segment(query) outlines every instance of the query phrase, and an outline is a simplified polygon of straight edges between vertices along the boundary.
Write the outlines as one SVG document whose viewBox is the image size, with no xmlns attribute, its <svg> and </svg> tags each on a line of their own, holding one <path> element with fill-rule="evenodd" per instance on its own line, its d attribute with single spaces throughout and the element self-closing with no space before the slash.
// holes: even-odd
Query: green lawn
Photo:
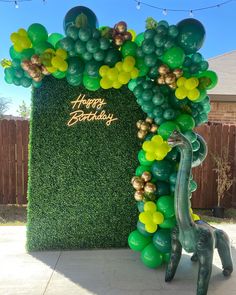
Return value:
<svg viewBox="0 0 236 295">
<path fill-rule="evenodd" d="M 10 226 L 12 225 L 17 226 L 26 225 L 27 217 L 27 209 L 26 205 L 21 206 L 17 205 L 0 205 L 0 226 Z M 230 208 L 232 209 L 226 209 L 225 212 L 225 217 L 224 219 L 213 217 L 212 214 L 211 210 L 200 210 L 194 209 L 194 213 L 198 214 L 201 218 L 203 220 L 210 223 L 236 223 L 236 209 Z"/>
</svg>

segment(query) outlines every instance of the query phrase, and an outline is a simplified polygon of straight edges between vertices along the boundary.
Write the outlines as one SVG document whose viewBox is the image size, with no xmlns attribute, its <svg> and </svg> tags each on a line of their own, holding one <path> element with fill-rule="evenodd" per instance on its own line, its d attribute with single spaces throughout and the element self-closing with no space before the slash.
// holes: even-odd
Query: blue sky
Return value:
<svg viewBox="0 0 236 295">
<path fill-rule="evenodd" d="M 68 10 L 75 6 L 81 5 L 86 6 L 93 10 L 97 16 L 100 26 L 106 25 L 111 26 L 122 19 L 128 23 L 128 27 L 133 29 L 138 33 L 144 31 L 146 18 L 151 16 L 157 20 L 165 19 L 172 24 L 176 24 L 181 20 L 190 16 L 185 12 L 170 12 L 165 16 L 158 10 L 140 5 L 141 9 L 137 10 L 134 0 L 102 0 L 96 1 L 88 0 L 72 1 L 66 0 L 62 1 L 52 0 L 46 0 L 44 5 L 43 0 L 31 0 L 33 1 L 19 3 L 19 9 L 14 8 L 14 3 L 0 2 L 0 60 L 3 58 L 9 58 L 9 50 L 11 43 L 9 38 L 11 33 L 21 28 L 27 29 L 29 25 L 36 22 L 44 25 L 50 33 L 56 32 L 63 33 L 63 19 Z M 205 42 L 201 51 L 205 58 L 213 57 L 236 49 L 236 40 L 235 36 L 236 24 L 236 1 L 233 2 L 219 8 L 194 13 L 194 17 L 202 22 L 207 32 Z M 4 82 L 3 70 L 0 68 L 0 95 L 11 99 L 11 105 L 8 114 L 15 114 L 19 104 L 24 100 L 30 105 L 31 89 L 26 89 L 12 85 L 9 85 Z M 223 0 L 214 0 L 208 1 L 200 0 L 196 1 L 192 0 L 161 0 L 157 1 L 151 0 L 143 0 L 143 2 L 166 8 L 181 9 L 192 9 L 217 4 L 223 2 Z"/>
</svg>

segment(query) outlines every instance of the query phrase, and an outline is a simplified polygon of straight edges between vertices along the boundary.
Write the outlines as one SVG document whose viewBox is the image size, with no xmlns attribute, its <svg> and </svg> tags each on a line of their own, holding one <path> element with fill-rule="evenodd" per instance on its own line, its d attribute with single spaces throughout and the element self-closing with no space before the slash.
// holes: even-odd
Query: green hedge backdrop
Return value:
<svg viewBox="0 0 236 295">
<path fill-rule="evenodd" d="M 32 100 L 32 110 L 30 140 L 30 157 L 28 199 L 28 212 L 27 245 L 28 250 L 85 248 L 114 247 L 122 247 L 127 245 L 127 238 L 130 232 L 136 227 L 137 215 L 136 206 L 130 181 L 138 164 L 137 153 L 141 145 L 137 138 L 136 121 L 143 118 L 143 113 L 139 107 L 131 91 L 126 87 L 116 90 L 102 90 L 91 92 L 82 87 L 72 87 L 65 81 L 49 77 L 44 79 L 43 87 L 34 90 Z M 105 110 L 113 114 L 119 119 L 107 127 L 104 121 L 81 122 L 70 127 L 66 126 L 72 110 L 71 101 L 77 98 L 81 94 L 85 94 L 87 98 L 105 98 L 107 103 Z"/>
</svg>

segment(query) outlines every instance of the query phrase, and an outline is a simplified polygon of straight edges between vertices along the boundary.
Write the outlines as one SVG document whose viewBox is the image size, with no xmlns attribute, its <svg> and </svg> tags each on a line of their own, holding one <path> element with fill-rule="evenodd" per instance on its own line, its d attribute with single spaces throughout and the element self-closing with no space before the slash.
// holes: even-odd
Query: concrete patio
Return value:
<svg viewBox="0 0 236 295">
<path fill-rule="evenodd" d="M 57 251 L 51 251 L 27 253 L 25 250 L 25 227 L 6 227 L 2 226 L 0 229 L 0 295 L 7 295 L 107 295 L 195 295 L 197 272 L 197 264 L 192 263 L 188 254 L 184 253 L 174 280 L 170 283 L 165 283 L 164 278 L 164 267 L 156 270 L 148 269 L 141 263 L 139 258 L 140 254 L 127 249 L 101 250 Z M 229 279 L 225 279 L 221 272 L 221 264 L 217 252 L 215 252 L 213 270 L 208 295 L 232 295 L 236 294 L 236 270 Z M 218 226 L 226 231 L 229 235 L 232 242 L 232 249 L 234 261 L 236 261 L 236 224 L 225 225 Z"/>
</svg>

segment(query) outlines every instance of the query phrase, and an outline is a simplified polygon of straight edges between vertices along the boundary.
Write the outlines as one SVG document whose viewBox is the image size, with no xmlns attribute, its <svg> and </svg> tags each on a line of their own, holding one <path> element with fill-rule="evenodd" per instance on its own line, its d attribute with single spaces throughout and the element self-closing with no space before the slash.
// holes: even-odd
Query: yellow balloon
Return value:
<svg viewBox="0 0 236 295">
<path fill-rule="evenodd" d="M 144 151 L 148 151 L 146 152 L 151 151 L 152 151 L 152 145 L 151 141 L 145 141 L 142 146 L 142 149 L 143 147 Z"/>
<path fill-rule="evenodd" d="M 28 35 L 26 30 L 22 28 L 21 27 L 18 31 L 18 33 L 20 36 L 27 37 Z"/>
<path fill-rule="evenodd" d="M 159 224 L 163 223 L 164 219 L 164 217 L 162 213 L 160 212 L 154 212 L 153 215 L 153 221 L 155 224 Z"/>
<path fill-rule="evenodd" d="M 63 60 L 58 68 L 61 72 L 63 72 L 67 71 L 68 67 L 68 66 L 67 62 Z"/>
<path fill-rule="evenodd" d="M 157 224 L 152 223 L 149 223 L 145 224 L 145 230 L 150 233 L 152 233 L 156 232 L 157 228 L 158 228 Z"/>
<path fill-rule="evenodd" d="M 175 95 L 178 99 L 182 100 L 181 99 L 187 98 L 186 97 L 188 94 L 188 92 L 186 88 L 182 86 L 178 88 L 175 90 Z"/>
<path fill-rule="evenodd" d="M 153 141 L 158 144 L 158 145 L 163 143 L 163 139 L 160 135 L 156 135 L 152 137 L 152 141 Z"/>
<path fill-rule="evenodd" d="M 67 53 L 64 49 L 60 48 L 56 50 L 56 55 L 61 57 L 62 59 L 66 59 L 67 57 Z"/>
<path fill-rule="evenodd" d="M 145 203 L 144 206 L 144 211 L 147 212 L 152 212 L 153 213 L 154 211 L 155 213 L 157 208 L 155 203 L 151 201 L 149 201 Z"/>
<path fill-rule="evenodd" d="M 108 89 L 112 87 L 112 81 L 107 78 L 108 77 L 103 77 L 100 81 L 100 86 L 104 89 Z"/>
<path fill-rule="evenodd" d="M 133 79 L 137 78 L 139 74 L 139 70 L 137 68 L 133 68 L 133 70 L 131 72 L 131 78 Z"/>
<path fill-rule="evenodd" d="M 123 71 L 119 73 L 118 77 L 118 81 L 122 84 L 127 84 L 129 82 L 130 78 L 131 78 L 130 73 L 126 72 L 123 72 Z"/>
<path fill-rule="evenodd" d="M 106 65 L 104 65 L 100 67 L 99 72 L 100 76 L 103 77 L 105 76 L 110 68 Z"/>
<path fill-rule="evenodd" d="M 120 73 L 122 70 L 122 62 L 117 62 L 115 66 L 115 67 Z"/>
<path fill-rule="evenodd" d="M 180 77 L 179 79 L 178 77 L 177 84 L 178 87 L 184 86 L 185 82 L 187 79 L 184 77 Z"/>
<path fill-rule="evenodd" d="M 44 51 L 44 52 L 53 54 L 54 56 L 55 54 L 55 50 L 51 49 L 53 48 L 49 48 Z"/>
<path fill-rule="evenodd" d="M 135 63 L 135 58 L 132 56 L 127 56 L 126 58 L 125 56 L 123 63 L 128 63 L 133 65 L 134 67 Z"/>
<path fill-rule="evenodd" d="M 15 51 L 20 52 L 24 49 L 23 48 L 19 43 L 15 43 L 14 46 Z"/>
<path fill-rule="evenodd" d="M 188 90 L 192 90 L 198 86 L 199 82 L 199 80 L 197 78 L 193 77 L 188 79 L 184 82 L 184 87 Z"/>
<path fill-rule="evenodd" d="M 135 60 L 132 56 L 129 56 L 125 57 L 125 58 L 122 65 L 122 69 L 126 72 L 132 72 L 133 69 L 135 64 Z"/>
<path fill-rule="evenodd" d="M 156 158 L 155 154 L 151 152 L 147 152 L 146 155 L 146 159 L 149 161 L 154 161 Z"/>
<path fill-rule="evenodd" d="M 139 215 L 139 221 L 145 224 L 149 222 L 152 222 L 152 215 L 150 213 L 146 212 L 141 212 Z"/>
<path fill-rule="evenodd" d="M 136 36 L 136 32 L 132 29 L 129 29 L 128 32 L 131 33 L 132 37 L 132 40 L 133 42 Z"/>
<path fill-rule="evenodd" d="M 112 68 L 108 69 L 106 74 L 107 78 L 111 80 L 112 81 L 116 81 L 118 77 L 118 70 L 115 68 Z"/>
<path fill-rule="evenodd" d="M 112 86 L 113 88 L 118 89 L 122 87 L 122 84 L 117 80 L 115 81 L 113 81 Z"/>
<path fill-rule="evenodd" d="M 200 91 L 196 88 L 191 90 L 188 92 L 188 98 L 192 101 L 194 101 L 198 99 L 200 95 Z"/>
<path fill-rule="evenodd" d="M 18 34 L 14 32 L 14 34 L 13 32 L 10 36 L 10 40 L 14 43 L 17 42 L 18 38 Z"/>
<path fill-rule="evenodd" d="M 61 64 L 62 64 L 64 60 L 59 56 L 58 55 L 54 57 L 53 57 L 51 61 L 52 66 L 58 68 L 59 68 Z"/>
<path fill-rule="evenodd" d="M 53 73 L 57 71 L 57 68 L 52 66 L 53 67 L 47 67 L 45 68 L 49 71 L 47 72 Z"/>
</svg>

